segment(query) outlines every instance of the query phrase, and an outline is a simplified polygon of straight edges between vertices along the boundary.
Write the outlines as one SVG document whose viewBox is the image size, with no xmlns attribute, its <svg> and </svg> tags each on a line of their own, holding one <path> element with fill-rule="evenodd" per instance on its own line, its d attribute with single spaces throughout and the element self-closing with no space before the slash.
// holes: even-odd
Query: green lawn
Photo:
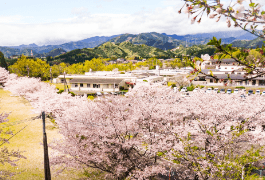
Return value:
<svg viewBox="0 0 265 180">
<path fill-rule="evenodd" d="M 50 81 L 42 81 L 48 83 L 52 85 L 53 85 L 60 90 L 64 90 L 64 84 L 62 83 L 50 83 Z M 70 84 L 68 84 L 68 87 L 71 88 Z M 66 86 L 66 88 L 67 88 L 67 87 Z"/>
<path fill-rule="evenodd" d="M 14 124 L 14 122 L 27 119 L 34 117 L 38 115 L 31 112 L 32 108 L 29 102 L 21 97 L 10 96 L 11 94 L 10 92 L 0 89 L 0 112 L 11 112 L 8 118 L 9 122 L 4 123 L 0 125 L 1 128 L 9 128 L 15 133 L 17 132 L 28 124 L 30 124 L 27 127 L 11 139 L 9 144 L 4 144 L 3 147 L 5 146 L 12 151 L 12 149 L 17 150 L 23 151 L 23 155 L 28 159 L 22 159 L 16 163 L 19 166 L 13 167 L 7 164 L 3 165 L 0 165 L 0 169 L 7 169 L 15 172 L 20 173 L 12 177 L 12 179 L 22 179 L 20 180 L 28 179 L 26 180 L 44 179 L 43 166 L 43 147 L 41 144 L 43 139 L 42 128 L 42 120 L 40 119 L 32 120 L 24 122 L 18 124 Z M 46 127 L 47 131 L 48 143 L 52 141 L 53 138 L 62 138 L 58 131 L 50 121 L 49 119 L 46 119 Z M 55 176 L 55 170 L 51 169 L 52 179 L 77 179 L 82 177 L 75 172 L 67 172 L 63 173 L 58 176 Z M 49 154 L 53 151 L 49 148 Z M 13 125 L 14 126 L 5 127 L 9 125 Z"/>
</svg>

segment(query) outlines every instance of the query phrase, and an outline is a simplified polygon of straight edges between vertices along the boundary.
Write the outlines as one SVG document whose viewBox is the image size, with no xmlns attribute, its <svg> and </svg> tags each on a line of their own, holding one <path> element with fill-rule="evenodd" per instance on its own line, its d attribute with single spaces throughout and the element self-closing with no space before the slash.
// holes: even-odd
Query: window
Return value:
<svg viewBox="0 0 265 180">
<path fill-rule="evenodd" d="M 83 87 L 83 83 L 82 84 L 81 82 L 80 87 Z"/>
<path fill-rule="evenodd" d="M 90 84 L 87 84 L 87 88 L 90 88 Z"/>
<path fill-rule="evenodd" d="M 118 88 L 118 84 L 115 84 L 115 88 Z"/>
<path fill-rule="evenodd" d="M 213 79 L 210 79 L 210 83 L 213 83 Z"/>
<path fill-rule="evenodd" d="M 64 83 L 66 81 L 63 79 L 61 79 L 61 83 Z"/>
<path fill-rule="evenodd" d="M 93 84 L 93 88 L 100 88 L 100 84 Z"/>
<path fill-rule="evenodd" d="M 75 82 L 74 87 L 78 87 L 78 84 L 76 83 Z"/>
</svg>

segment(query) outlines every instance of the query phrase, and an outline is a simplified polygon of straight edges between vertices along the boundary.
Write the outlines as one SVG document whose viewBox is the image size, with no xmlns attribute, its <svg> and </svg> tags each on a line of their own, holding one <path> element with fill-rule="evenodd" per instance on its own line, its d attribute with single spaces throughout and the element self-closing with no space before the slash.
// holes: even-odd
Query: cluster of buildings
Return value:
<svg viewBox="0 0 265 180">
<path fill-rule="evenodd" d="M 177 77 L 184 77 L 190 73 L 193 69 L 192 68 L 170 69 L 164 69 L 160 70 L 157 66 L 157 69 L 153 70 L 135 70 L 128 72 L 108 71 L 86 72 L 85 75 L 61 75 L 56 79 L 56 83 L 65 83 L 72 88 L 70 90 L 76 94 L 90 94 L 98 92 L 116 92 L 124 89 L 128 89 L 134 86 L 138 82 L 144 81 L 154 83 L 158 83 L 176 82 Z M 235 86 L 265 86 L 265 76 L 258 77 L 251 80 L 245 80 L 247 75 L 244 70 L 244 66 L 238 65 L 240 64 L 233 59 L 224 59 L 221 61 L 211 59 L 211 60 L 201 62 L 197 62 L 201 67 L 202 71 L 191 83 L 195 85 L 218 86 L 222 86 L 229 81 L 229 84 Z M 213 74 L 218 80 L 208 75 Z"/>
<path fill-rule="evenodd" d="M 232 86 L 265 86 L 265 76 L 257 77 L 251 80 L 245 80 L 247 76 L 247 74 L 245 70 L 243 70 L 245 66 L 238 65 L 240 64 L 233 59 L 224 59 L 220 61 L 216 60 L 212 60 L 204 61 L 201 64 L 202 73 L 199 74 L 197 78 L 194 79 L 193 84 L 212 86 L 223 86 L 224 84 L 225 83 L 229 81 L 229 78 L 232 82 Z M 207 75 L 212 73 L 217 79 L 218 77 L 218 82 L 215 78 L 205 75 Z"/>
<path fill-rule="evenodd" d="M 64 83 L 71 87 L 70 91 L 76 94 L 92 94 L 98 92 L 117 92 L 121 90 L 126 89 L 124 90 L 131 88 L 138 82 L 162 83 L 166 83 L 170 81 L 174 81 L 176 77 L 185 75 L 189 73 L 192 69 L 187 67 L 187 69 L 171 70 L 170 69 L 164 70 L 158 70 L 160 69 L 152 70 L 135 70 L 128 72 L 106 71 L 86 72 L 85 75 L 61 75 L 56 79 L 56 83 Z"/>
</svg>

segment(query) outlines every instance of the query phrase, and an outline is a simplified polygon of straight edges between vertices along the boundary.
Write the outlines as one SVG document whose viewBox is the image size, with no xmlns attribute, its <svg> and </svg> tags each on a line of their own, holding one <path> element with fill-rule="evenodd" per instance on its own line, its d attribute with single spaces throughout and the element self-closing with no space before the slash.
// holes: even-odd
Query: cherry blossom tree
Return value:
<svg viewBox="0 0 265 180">
<path fill-rule="evenodd" d="M 57 119 L 61 131 L 65 137 L 64 141 L 55 142 L 52 147 L 59 151 L 51 163 L 56 164 L 63 164 L 67 167 L 71 166 L 78 167 L 87 166 L 97 168 L 108 173 L 112 179 L 122 179 L 129 175 L 133 178 L 138 179 L 151 176 L 163 171 L 163 167 L 170 167 L 175 169 L 179 177 L 204 179 L 224 177 L 229 178 L 241 177 L 242 170 L 246 165 L 250 165 L 249 170 L 254 167 L 254 163 L 264 158 L 260 153 L 263 149 L 264 142 L 263 137 L 262 122 L 264 118 L 264 100 L 254 95 L 243 101 L 240 97 L 225 95 L 212 94 L 208 96 L 204 94 L 199 94 L 183 99 L 179 93 L 175 93 L 169 88 L 145 83 L 137 86 L 128 93 L 128 97 L 119 97 L 102 99 L 97 101 L 81 101 L 64 112 L 61 119 Z M 131 147 L 136 151 L 130 155 L 126 154 Z M 151 175 L 147 173 L 151 168 L 155 169 Z M 253 109 L 253 102 L 257 103 L 257 108 Z M 251 145 L 258 146 L 251 149 Z M 138 157 L 134 161 L 132 157 Z M 249 175 L 247 170 L 245 176 Z M 63 156 L 58 155 L 63 152 Z M 134 167 L 129 171 L 130 167 Z"/>
<path fill-rule="evenodd" d="M 136 123 L 126 116 L 132 116 L 132 112 L 129 107 L 131 106 L 123 99 L 117 98 L 103 99 L 99 101 L 89 101 L 83 97 L 73 97 L 67 94 L 57 94 L 55 88 L 35 78 L 19 77 L 10 74 L 5 84 L 5 89 L 10 91 L 29 100 L 37 113 L 44 111 L 51 114 L 55 117 L 61 131 L 64 136 L 64 141 L 58 141 L 56 145 L 50 145 L 59 151 L 59 155 L 62 151 L 65 156 L 56 156 L 50 161 L 54 164 L 63 164 L 67 167 L 73 166 L 78 167 L 84 166 L 97 168 L 107 173 L 108 177 L 123 179 L 129 176 L 138 177 L 145 176 L 149 177 L 163 171 L 163 166 L 158 164 L 159 157 L 156 156 L 155 152 L 145 149 L 142 141 L 137 140 L 140 132 L 136 128 Z M 78 153 L 79 158 L 76 157 Z"/>
<path fill-rule="evenodd" d="M 55 118 L 63 138 L 55 141 L 49 146 L 55 150 L 51 162 L 55 166 L 66 168 L 73 167 L 81 169 L 91 167 L 106 173 L 106 178 L 113 179 L 124 179 L 128 177 L 132 179 L 145 179 L 153 177 L 160 173 L 165 174 L 165 168 L 174 168 L 180 180 L 189 178 L 198 179 L 239 178 L 243 173 L 246 178 L 249 173 L 263 157 L 264 135 L 263 124 L 265 103 L 264 98 L 257 96 L 251 96 L 246 99 L 242 99 L 235 95 L 194 93 L 187 97 L 183 98 L 180 93 L 174 93 L 171 88 L 160 85 L 145 83 L 138 84 L 128 92 L 128 96 L 111 96 L 90 101 L 83 97 L 73 97 L 67 94 L 57 94 L 55 88 L 43 83 L 39 79 L 18 77 L 10 74 L 5 84 L 5 88 L 16 94 L 20 95 L 29 100 L 34 108 L 39 112 L 43 110 L 52 114 Z"/>
<path fill-rule="evenodd" d="M 140 97 L 129 96 L 129 97 L 113 97 L 92 101 L 85 101 L 77 98 L 77 102 L 65 111 L 61 118 L 56 118 L 62 134 L 65 136 L 64 141 L 58 141 L 50 147 L 59 151 L 59 154 L 63 152 L 62 156 L 56 154 L 51 163 L 63 165 L 67 167 L 77 167 L 81 168 L 85 166 L 95 168 L 107 173 L 106 178 L 115 179 L 124 179 L 128 177 L 139 179 L 154 176 L 165 171 L 163 167 L 166 161 L 156 155 L 157 149 L 165 151 L 164 147 L 155 147 L 162 138 L 158 138 L 159 133 L 155 132 L 159 130 L 153 127 L 156 121 L 156 116 L 161 116 L 161 113 L 157 112 L 150 106 L 148 108 L 149 111 L 142 111 L 138 112 L 143 104 L 137 104 Z"/>
<path fill-rule="evenodd" d="M 264 142 L 262 139 L 264 136 L 264 132 L 262 128 L 264 115 L 264 99 L 259 97 L 252 96 L 243 101 L 238 97 L 233 96 L 212 94 L 209 97 L 198 93 L 195 97 L 185 98 L 186 102 L 182 105 L 178 105 L 182 107 L 179 111 L 179 125 L 173 124 L 174 128 L 173 132 L 176 132 L 179 142 L 181 148 L 175 149 L 172 152 L 169 156 L 173 161 L 181 167 L 189 167 L 187 170 L 192 177 L 198 176 L 199 179 L 207 179 L 211 178 L 215 179 L 222 178 L 240 178 L 242 173 L 242 169 L 246 165 L 254 165 L 253 163 L 265 158 L 259 152 L 263 151 Z M 258 108 L 253 108 L 252 103 L 257 103 Z M 255 144 L 256 146 L 252 150 L 251 145 Z M 189 172 L 193 170 L 193 174 Z"/>
<path fill-rule="evenodd" d="M 8 75 L 8 71 L 1 67 L 0 68 L 0 83 L 4 83 L 7 79 Z"/>
<path fill-rule="evenodd" d="M 211 19 L 215 18 L 217 23 L 223 15 L 226 19 L 227 27 L 231 27 L 233 21 L 235 27 L 239 27 L 246 31 L 247 31 L 259 37 L 264 38 L 264 28 L 263 31 L 258 30 L 258 25 L 264 24 L 265 20 L 265 11 L 262 10 L 262 5 L 254 0 L 233 0 L 228 3 L 223 0 L 208 0 L 210 1 L 202 0 L 185 0 L 185 4 L 179 11 L 179 13 L 183 12 L 188 14 L 193 17 L 190 18 L 193 24 L 196 20 L 199 24 L 203 18 L 203 14 L 206 13 L 209 18 Z"/>
</svg>

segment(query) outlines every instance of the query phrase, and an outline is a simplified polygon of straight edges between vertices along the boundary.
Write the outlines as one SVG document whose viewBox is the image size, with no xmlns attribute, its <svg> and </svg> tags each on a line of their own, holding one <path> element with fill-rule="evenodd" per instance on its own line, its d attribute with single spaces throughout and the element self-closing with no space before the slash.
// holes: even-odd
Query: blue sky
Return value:
<svg viewBox="0 0 265 180">
<path fill-rule="evenodd" d="M 47 0 L 43 1 L 29 0 L 0 0 L 0 46 L 5 46 L 27 44 L 35 43 L 39 45 L 58 44 L 71 41 L 75 41 L 95 36 L 108 36 L 125 33 L 131 33 L 136 34 L 144 32 L 154 32 L 181 35 L 208 32 L 230 30 L 226 27 L 224 19 L 217 23 L 215 21 L 204 18 L 200 24 L 191 24 L 187 14 L 177 14 L 184 2 L 180 0 Z"/>
</svg>

